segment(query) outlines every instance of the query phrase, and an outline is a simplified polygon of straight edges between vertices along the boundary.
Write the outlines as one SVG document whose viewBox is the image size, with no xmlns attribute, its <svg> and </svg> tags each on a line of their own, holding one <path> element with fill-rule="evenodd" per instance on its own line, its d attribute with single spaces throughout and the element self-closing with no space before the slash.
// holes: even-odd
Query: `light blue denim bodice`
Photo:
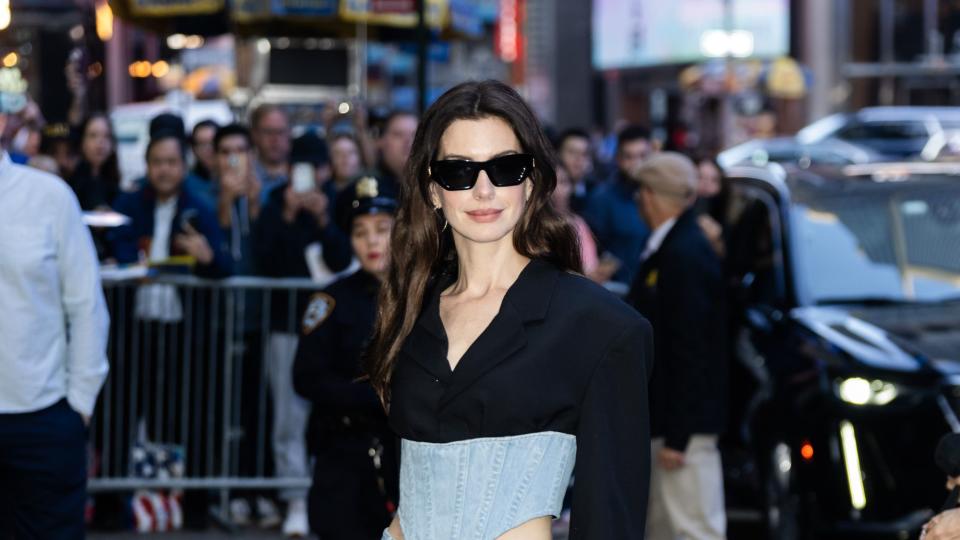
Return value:
<svg viewBox="0 0 960 540">
<path fill-rule="evenodd" d="M 516 436 L 473 439 L 448 443 L 428 443 L 403 440 L 401 451 L 399 518 L 405 540 L 448 540 L 453 539 L 492 540 L 531 519 L 544 516 L 558 517 L 574 465 L 576 453 L 576 439 L 573 435 L 556 432 L 541 432 Z M 385 530 L 381 540 L 395 540 Z"/>
</svg>

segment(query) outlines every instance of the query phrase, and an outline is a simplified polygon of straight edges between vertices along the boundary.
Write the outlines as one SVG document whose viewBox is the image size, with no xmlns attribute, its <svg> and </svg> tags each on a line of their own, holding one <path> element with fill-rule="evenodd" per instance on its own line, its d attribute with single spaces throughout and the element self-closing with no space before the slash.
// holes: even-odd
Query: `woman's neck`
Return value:
<svg viewBox="0 0 960 540">
<path fill-rule="evenodd" d="M 515 281 L 528 262 L 528 258 L 517 252 L 513 245 L 512 236 L 508 235 L 500 242 L 478 243 L 460 238 L 456 239 L 459 267 L 458 279 L 450 289 L 450 294 L 467 293 L 471 296 L 482 296 L 493 289 L 508 289 Z"/>
</svg>

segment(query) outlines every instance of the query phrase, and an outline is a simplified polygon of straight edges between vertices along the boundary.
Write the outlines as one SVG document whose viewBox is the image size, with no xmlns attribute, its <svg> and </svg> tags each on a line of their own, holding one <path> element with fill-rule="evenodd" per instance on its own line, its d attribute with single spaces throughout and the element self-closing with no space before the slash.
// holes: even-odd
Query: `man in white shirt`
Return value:
<svg viewBox="0 0 960 540">
<path fill-rule="evenodd" d="M 0 149 L 0 305 L 4 306 L 0 320 L 0 538 L 83 538 L 86 495 L 86 455 L 87 425 L 108 370 L 106 354 L 109 320 L 100 281 L 97 258 L 90 232 L 82 221 L 79 203 L 65 182 L 50 174 L 12 163 L 7 153 Z M 0 106 L 0 133 L 8 118 Z"/>
</svg>

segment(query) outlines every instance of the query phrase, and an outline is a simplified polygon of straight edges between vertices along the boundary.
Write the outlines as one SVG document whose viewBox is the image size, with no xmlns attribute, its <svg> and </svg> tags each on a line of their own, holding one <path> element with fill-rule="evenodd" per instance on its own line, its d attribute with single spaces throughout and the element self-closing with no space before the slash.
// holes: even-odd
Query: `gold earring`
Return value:
<svg viewBox="0 0 960 540">
<path fill-rule="evenodd" d="M 449 223 L 445 216 L 442 216 L 441 206 L 437 205 L 439 206 L 435 206 L 435 210 L 438 215 L 438 217 L 443 217 L 444 223 L 443 227 L 442 227 L 440 232 L 441 234 L 446 231 L 449 225 Z"/>
</svg>

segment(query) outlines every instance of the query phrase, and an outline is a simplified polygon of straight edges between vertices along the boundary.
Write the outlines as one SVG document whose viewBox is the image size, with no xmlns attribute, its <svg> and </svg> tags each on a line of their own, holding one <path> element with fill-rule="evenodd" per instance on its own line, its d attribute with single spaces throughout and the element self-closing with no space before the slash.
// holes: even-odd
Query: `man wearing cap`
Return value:
<svg viewBox="0 0 960 540">
<path fill-rule="evenodd" d="M 726 526 L 721 463 L 717 443 L 725 418 L 726 361 L 724 357 L 724 302 L 721 264 L 698 224 L 692 205 L 695 194 L 697 173 L 693 163 L 682 154 L 664 152 L 650 157 L 629 173 L 636 186 L 635 199 L 640 214 L 652 231 L 641 257 L 641 263 L 627 299 L 654 327 L 655 359 L 651 391 L 652 475 L 646 537 L 653 540 L 695 539 L 708 540 L 724 538 Z"/>
<path fill-rule="evenodd" d="M 0 301 L 5 313 L 0 328 L 0 538 L 82 538 L 84 534 L 84 508 L 86 503 L 87 427 L 108 369 L 106 353 L 109 319 L 101 286 L 96 253 L 90 232 L 83 223 L 79 203 L 67 184 L 53 175 L 12 163 L 8 154 L 0 148 Z M 17 82 L 20 73 L 0 70 L 0 133 L 5 127 L 8 114 L 18 112 L 15 93 L 26 89 Z"/>
</svg>

